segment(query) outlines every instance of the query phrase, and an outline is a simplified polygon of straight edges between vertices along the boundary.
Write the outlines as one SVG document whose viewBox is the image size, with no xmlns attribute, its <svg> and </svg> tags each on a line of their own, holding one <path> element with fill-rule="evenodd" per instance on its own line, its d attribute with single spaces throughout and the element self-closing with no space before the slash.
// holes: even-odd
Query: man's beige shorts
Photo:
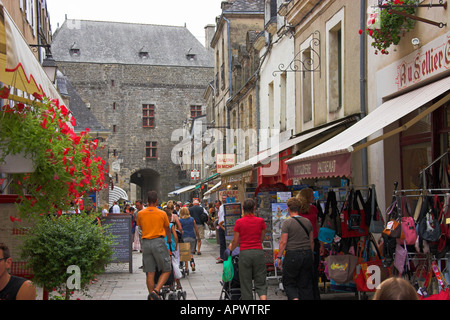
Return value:
<svg viewBox="0 0 450 320">
<path fill-rule="evenodd" d="M 199 232 L 199 236 L 200 238 L 196 240 L 205 239 L 205 234 L 204 225 L 197 225 L 198 230 Z"/>
</svg>

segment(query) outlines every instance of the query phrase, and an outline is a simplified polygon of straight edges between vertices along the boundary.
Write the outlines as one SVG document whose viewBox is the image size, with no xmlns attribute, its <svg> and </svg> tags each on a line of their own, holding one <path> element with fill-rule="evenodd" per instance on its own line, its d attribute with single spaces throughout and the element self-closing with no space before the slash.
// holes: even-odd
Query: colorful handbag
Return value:
<svg viewBox="0 0 450 320">
<path fill-rule="evenodd" d="M 327 268 L 328 266 L 328 272 L 330 279 L 334 280 L 336 283 L 341 284 L 347 283 L 353 280 L 355 270 L 358 263 L 358 259 L 356 256 L 347 254 L 345 255 L 331 255 L 326 258 Z"/>
<path fill-rule="evenodd" d="M 365 213 L 358 202 L 359 199 L 361 203 L 364 203 L 362 196 L 359 190 L 355 191 L 354 189 L 351 189 L 345 203 L 342 211 L 340 215 L 341 221 L 341 228 L 342 238 L 354 238 L 363 236 L 367 236 L 369 232 L 368 227 L 365 221 Z"/>
<path fill-rule="evenodd" d="M 398 270 L 400 276 L 401 275 L 402 275 L 405 268 L 405 265 L 407 260 L 407 256 L 408 252 L 406 247 L 406 243 L 403 244 L 403 246 L 397 243 L 396 248 L 394 261 L 394 265 L 397 270 Z"/>
<path fill-rule="evenodd" d="M 332 243 L 336 233 L 336 231 L 332 229 L 324 227 L 321 227 L 319 230 L 318 237 L 319 241 L 326 243 Z"/>
<path fill-rule="evenodd" d="M 331 243 L 335 237 L 336 233 L 340 233 L 340 224 L 337 205 L 336 196 L 335 191 L 330 191 L 327 196 L 327 201 L 325 205 L 324 218 L 318 235 L 319 241 L 326 243 Z"/>
<path fill-rule="evenodd" d="M 414 219 L 411 217 L 402 217 L 401 220 L 401 224 L 402 232 L 404 236 L 404 240 L 406 243 L 406 245 L 414 245 L 416 241 L 417 237 L 416 227 L 415 224 Z M 402 240 L 398 240 L 396 241 L 400 241 Z"/>
<path fill-rule="evenodd" d="M 374 233 L 379 234 L 380 232 L 381 234 L 384 229 L 384 220 L 377 203 L 376 194 L 375 188 L 373 188 L 373 192 L 371 196 L 371 208 L 372 212 L 370 224 L 369 228 L 369 232 L 373 234 Z"/>
</svg>

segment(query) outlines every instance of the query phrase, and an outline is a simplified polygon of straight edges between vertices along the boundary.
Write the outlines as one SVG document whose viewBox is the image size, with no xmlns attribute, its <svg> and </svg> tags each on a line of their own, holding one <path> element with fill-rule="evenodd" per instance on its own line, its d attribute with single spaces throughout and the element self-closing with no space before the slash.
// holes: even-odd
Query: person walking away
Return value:
<svg viewBox="0 0 450 320">
<path fill-rule="evenodd" d="M 319 281 L 319 272 L 318 270 L 320 262 L 320 257 L 324 250 L 323 243 L 319 241 L 318 236 L 318 231 L 320 227 L 318 219 L 318 210 L 316 206 L 312 204 L 314 201 L 314 191 L 310 188 L 303 188 L 296 197 L 300 200 L 301 204 L 299 215 L 303 217 L 308 219 L 311 223 L 313 227 L 314 251 L 314 263 L 313 267 L 314 287 L 314 297 L 316 300 L 320 300 Z"/>
<path fill-rule="evenodd" d="M 281 228 L 281 236 L 277 260 L 280 267 L 282 267 L 282 280 L 283 286 L 289 300 L 314 300 L 313 277 L 313 265 L 314 261 L 313 254 L 314 243 L 313 234 L 313 227 L 310 221 L 306 218 L 301 217 L 299 213 L 301 205 L 300 200 L 296 198 L 291 198 L 287 201 L 288 211 L 291 218 L 284 221 Z M 282 261 L 282 254 L 286 250 L 283 262 Z"/>
<path fill-rule="evenodd" d="M 215 205 L 218 212 L 217 216 L 218 220 L 217 228 L 219 243 L 219 256 L 217 259 L 217 263 L 221 263 L 225 260 L 226 240 L 225 234 L 224 219 L 224 208 L 220 200 L 216 200 Z"/>
<path fill-rule="evenodd" d="M 12 260 L 8 246 L 4 243 L 0 243 L 0 300 L 36 300 L 36 290 L 32 282 L 24 278 L 19 277 L 9 274 L 8 270 L 12 267 Z"/>
<path fill-rule="evenodd" d="M 187 207 L 183 207 L 180 211 L 180 222 L 182 226 L 183 230 L 183 243 L 190 243 L 191 253 L 191 259 L 190 263 L 191 265 L 192 271 L 195 271 L 195 264 L 193 256 L 195 249 L 196 243 L 196 239 L 199 238 L 199 233 L 197 225 L 194 218 L 190 216 L 190 212 Z M 185 261 L 186 266 L 186 270 L 189 270 L 188 261 Z"/>
<path fill-rule="evenodd" d="M 160 210 L 156 207 L 158 199 L 157 192 L 153 191 L 148 191 L 148 207 L 138 212 L 137 224 L 142 230 L 143 271 L 146 273 L 146 281 L 149 294 L 148 298 L 152 300 L 160 300 L 160 291 L 162 287 L 167 281 L 172 270 L 170 254 L 165 243 L 165 236 L 168 235 L 167 239 L 167 243 L 171 244 L 169 221 L 166 212 Z M 154 280 L 157 267 L 161 274 L 156 285 Z"/>
<path fill-rule="evenodd" d="M 255 290 L 261 300 L 266 300 L 267 298 L 266 266 L 264 253 L 262 245 L 265 235 L 266 225 L 264 219 L 255 216 L 255 211 L 256 203 L 251 199 L 246 199 L 243 205 L 244 216 L 236 221 L 234 229 L 233 239 L 229 246 L 230 253 L 238 246 L 240 246 L 239 263 L 239 274 L 242 300 L 253 300 L 253 279 Z"/>
<path fill-rule="evenodd" d="M 196 222 L 199 233 L 199 237 L 197 240 L 197 255 L 201 255 L 201 247 L 202 241 L 205 237 L 204 226 L 204 224 L 200 219 L 201 214 L 204 212 L 207 214 L 207 212 L 204 208 L 199 205 L 199 202 L 196 198 L 193 202 L 193 206 L 189 208 L 190 216 L 194 218 L 195 222 Z"/>
<path fill-rule="evenodd" d="M 165 241 L 166 239 L 167 247 L 169 251 L 175 259 L 175 266 L 179 268 L 179 257 L 178 238 L 174 223 L 172 222 L 173 208 L 174 207 L 170 208 L 168 204 L 165 210 L 169 221 L 169 228 L 171 232 L 170 236 L 171 238 L 171 244 L 167 243 L 167 239 L 168 235 L 166 233 Z M 177 290 L 181 289 L 181 284 L 179 279 L 175 279 L 175 281 L 177 285 Z M 173 263 L 172 266 L 173 268 Z"/>
<path fill-rule="evenodd" d="M 180 221 L 179 223 L 179 218 L 178 213 L 175 209 L 175 204 L 172 202 L 174 201 L 168 201 L 167 205 L 166 206 L 167 210 L 170 210 L 172 214 L 171 216 L 171 220 L 168 221 L 174 223 L 175 227 L 178 232 L 177 234 L 181 235 L 182 233 L 182 227 Z"/>
</svg>

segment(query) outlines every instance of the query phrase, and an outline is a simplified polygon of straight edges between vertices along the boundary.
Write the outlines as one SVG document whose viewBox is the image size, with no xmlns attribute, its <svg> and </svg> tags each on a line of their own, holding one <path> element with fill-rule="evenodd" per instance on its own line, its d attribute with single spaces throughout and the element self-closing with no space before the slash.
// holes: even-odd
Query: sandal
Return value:
<svg viewBox="0 0 450 320">
<path fill-rule="evenodd" d="M 157 291 L 153 290 L 149 295 L 149 297 L 148 295 L 149 300 L 161 300 L 160 295 Z"/>
</svg>

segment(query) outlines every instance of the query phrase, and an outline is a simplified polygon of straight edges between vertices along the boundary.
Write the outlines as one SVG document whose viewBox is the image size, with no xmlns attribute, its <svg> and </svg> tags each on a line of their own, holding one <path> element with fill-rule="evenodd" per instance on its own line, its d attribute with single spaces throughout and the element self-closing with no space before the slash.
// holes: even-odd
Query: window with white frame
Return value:
<svg viewBox="0 0 450 320">
<path fill-rule="evenodd" d="M 343 55 L 344 51 L 344 19 L 345 15 L 344 8 L 343 8 L 338 12 L 326 23 L 327 35 L 326 55 L 327 59 L 327 107 L 330 120 L 333 120 L 342 116 L 344 107 L 344 59 Z"/>
</svg>

